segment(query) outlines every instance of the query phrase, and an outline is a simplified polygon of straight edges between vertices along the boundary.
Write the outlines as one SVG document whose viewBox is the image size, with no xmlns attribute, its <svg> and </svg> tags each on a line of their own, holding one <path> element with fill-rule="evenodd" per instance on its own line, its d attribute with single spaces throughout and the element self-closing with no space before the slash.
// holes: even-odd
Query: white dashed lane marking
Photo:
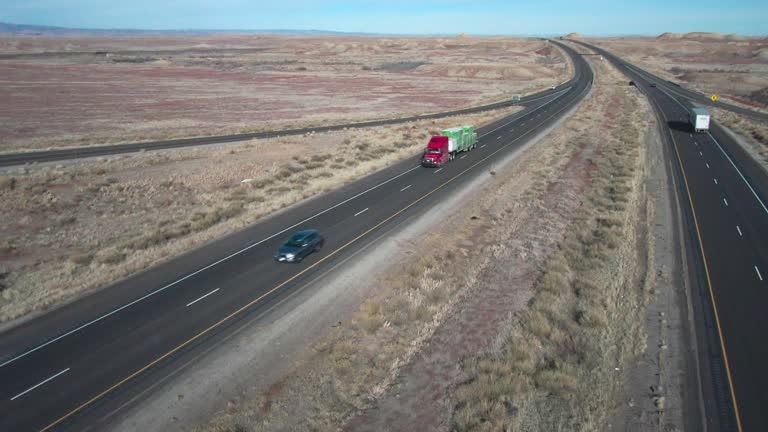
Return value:
<svg viewBox="0 0 768 432">
<path fill-rule="evenodd" d="M 196 303 L 213 294 L 220 290 L 220 288 L 216 288 L 216 289 L 206 294 L 191 302 L 186 305 L 186 307 L 188 307 Z"/>
<path fill-rule="evenodd" d="M 70 369 L 71 368 L 66 368 L 66 369 L 54 375 L 39 383 L 20 393 L 10 399 L 12 401 L 37 388 L 41 386 L 63 374 L 69 371 Z"/>
</svg>

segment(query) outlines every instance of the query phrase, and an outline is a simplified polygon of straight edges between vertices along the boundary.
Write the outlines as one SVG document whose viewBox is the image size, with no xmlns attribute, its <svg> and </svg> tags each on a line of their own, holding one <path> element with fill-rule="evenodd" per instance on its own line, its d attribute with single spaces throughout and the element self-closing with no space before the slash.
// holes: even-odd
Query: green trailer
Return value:
<svg viewBox="0 0 768 432">
<path fill-rule="evenodd" d="M 457 127 L 446 129 L 441 132 L 441 135 L 449 137 L 449 152 L 452 159 L 456 154 L 464 151 L 468 151 L 476 147 L 477 141 L 477 135 L 472 126 L 463 126 L 461 127 Z"/>
</svg>

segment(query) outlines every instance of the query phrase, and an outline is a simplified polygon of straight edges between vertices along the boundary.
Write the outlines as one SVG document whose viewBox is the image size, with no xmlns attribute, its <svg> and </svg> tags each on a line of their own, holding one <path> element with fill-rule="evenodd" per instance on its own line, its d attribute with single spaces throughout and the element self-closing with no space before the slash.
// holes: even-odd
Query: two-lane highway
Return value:
<svg viewBox="0 0 768 432">
<path fill-rule="evenodd" d="M 226 335 L 239 323 L 253 319 L 305 285 L 307 281 L 342 262 L 379 237 L 439 202 L 471 177 L 484 174 L 494 161 L 525 143 L 536 132 L 551 125 L 584 96 L 592 84 L 592 72 L 582 58 L 566 47 L 575 64 L 575 78 L 571 85 L 554 92 L 526 110 L 480 129 L 478 147 L 439 169 L 421 168 L 414 157 L 320 197 L 303 203 L 220 241 L 127 279 L 97 293 L 28 322 L 0 335 L 0 431 L 101 429 L 106 416 Z M 318 228 L 326 238 L 325 247 L 296 266 L 272 262 L 272 252 L 294 230 Z"/>
<path fill-rule="evenodd" d="M 661 121 L 662 134 L 668 145 L 666 149 L 677 178 L 681 207 L 687 216 L 687 239 L 701 373 L 699 377 L 705 410 L 704 422 L 708 430 L 735 431 L 768 431 L 768 367 L 768 345 L 764 343 L 768 328 L 768 209 L 768 175 L 714 120 L 707 133 L 693 133 L 688 122 L 688 112 L 693 105 L 682 89 L 657 78 L 596 47 L 582 43 L 598 52 L 615 64 L 648 95 Z"/>
</svg>

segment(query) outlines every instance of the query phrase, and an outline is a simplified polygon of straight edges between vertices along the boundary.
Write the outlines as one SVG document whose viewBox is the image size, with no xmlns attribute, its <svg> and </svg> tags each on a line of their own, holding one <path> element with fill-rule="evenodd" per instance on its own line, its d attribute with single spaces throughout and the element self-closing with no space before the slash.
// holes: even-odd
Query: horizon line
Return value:
<svg viewBox="0 0 768 432">
<path fill-rule="evenodd" d="M 461 35 L 483 37 L 535 37 L 546 38 L 563 37 L 573 33 L 585 38 L 602 37 L 657 37 L 667 33 L 684 35 L 694 33 L 705 33 L 742 36 L 748 38 L 755 38 L 768 37 L 768 34 L 756 35 L 751 35 L 735 33 L 726 33 L 707 31 L 679 32 L 666 31 L 661 33 L 615 33 L 589 34 L 577 32 L 557 33 L 470 33 L 466 32 L 444 33 L 391 33 L 348 31 L 316 29 L 287 29 L 283 28 L 269 29 L 215 29 L 198 28 L 166 29 L 122 28 L 69 27 L 49 25 L 13 23 L 0 21 L 0 26 L 5 25 L 9 26 L 28 27 L 27 31 L 34 31 L 34 28 L 53 30 L 59 30 L 89 32 L 114 32 L 159 33 L 208 33 L 216 34 L 239 33 L 251 34 L 270 33 L 283 33 L 292 34 L 311 33 L 345 35 L 372 36 L 456 37 Z M 0 34 L 11 34 L 12 32 L 4 32 L 0 29 Z"/>
</svg>

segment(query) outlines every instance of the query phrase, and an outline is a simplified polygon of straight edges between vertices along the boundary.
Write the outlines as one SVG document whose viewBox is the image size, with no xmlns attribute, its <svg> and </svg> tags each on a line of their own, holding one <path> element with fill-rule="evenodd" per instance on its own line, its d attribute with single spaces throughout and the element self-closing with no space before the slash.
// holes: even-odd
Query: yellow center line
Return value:
<svg viewBox="0 0 768 432">
<path fill-rule="evenodd" d="M 401 214 L 410 208 L 465 174 L 501 151 L 511 144 L 533 132 L 535 130 L 529 130 L 467 168 L 409 204 L 327 255 L 305 269 L 276 286 L 267 292 L 256 298 L 220 320 L 154 360 L 121 380 L 64 415 L 39 431 L 44 432 L 52 428 L 127 382 L 134 378 L 161 361 L 177 352 L 186 346 L 200 338 L 286 285 L 340 252 L 347 247 L 370 233 L 382 225 Z M 561 112 L 565 106 L 545 119 L 545 121 Z"/>
<path fill-rule="evenodd" d="M 676 141 L 672 133 L 669 133 L 674 145 L 673 145 L 683 177 L 685 187 L 693 217 L 695 230 L 697 235 L 699 246 L 701 253 L 709 292 L 713 307 L 719 339 L 731 396 L 733 403 L 738 432 L 742 432 L 742 426 L 729 362 L 715 298 L 714 294 L 707 261 L 694 204 L 692 198 L 687 179 Z M 665 122 L 667 122 L 666 116 L 662 112 Z"/>
</svg>

